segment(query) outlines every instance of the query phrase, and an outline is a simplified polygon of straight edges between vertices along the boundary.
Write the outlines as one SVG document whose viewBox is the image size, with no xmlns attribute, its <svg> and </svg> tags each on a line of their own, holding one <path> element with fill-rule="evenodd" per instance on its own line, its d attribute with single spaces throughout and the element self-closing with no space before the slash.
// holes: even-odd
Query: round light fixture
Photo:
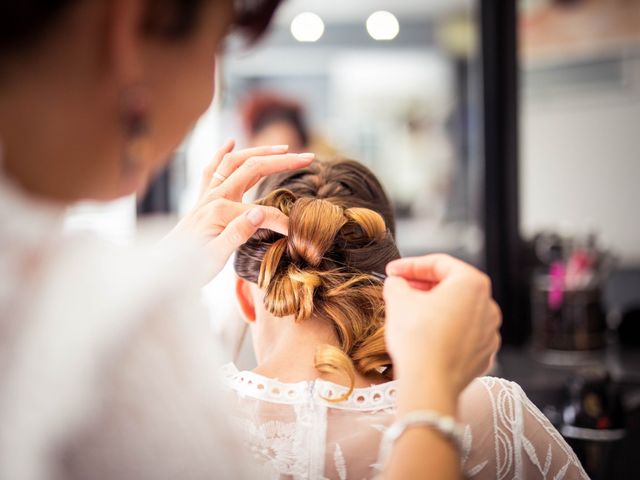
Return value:
<svg viewBox="0 0 640 480">
<path fill-rule="evenodd" d="M 324 24 L 321 18 L 317 14 L 310 12 L 299 13 L 292 21 L 290 29 L 293 36 L 298 42 L 314 42 L 320 39 L 324 31 Z"/>
<path fill-rule="evenodd" d="M 366 27 L 369 34 L 374 40 L 393 40 L 398 34 L 400 29 L 398 20 L 393 14 L 387 11 L 376 11 L 369 16 L 366 22 Z"/>
</svg>

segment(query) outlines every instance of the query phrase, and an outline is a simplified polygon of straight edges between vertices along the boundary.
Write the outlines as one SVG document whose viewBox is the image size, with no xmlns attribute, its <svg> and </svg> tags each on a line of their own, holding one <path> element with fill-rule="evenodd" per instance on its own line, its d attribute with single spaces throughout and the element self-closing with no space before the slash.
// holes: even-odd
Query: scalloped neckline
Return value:
<svg viewBox="0 0 640 480">
<path fill-rule="evenodd" d="M 291 405 L 301 403 L 310 399 L 315 403 L 321 404 L 331 408 L 351 410 L 375 410 L 391 408 L 395 408 L 396 403 L 397 381 L 391 381 L 380 384 L 356 388 L 346 400 L 338 402 L 332 402 L 326 399 L 337 398 L 348 391 L 348 387 L 325 380 L 319 379 L 288 383 L 249 371 L 240 371 L 232 362 L 222 367 L 222 375 L 226 385 L 241 395 L 271 402 Z"/>
</svg>

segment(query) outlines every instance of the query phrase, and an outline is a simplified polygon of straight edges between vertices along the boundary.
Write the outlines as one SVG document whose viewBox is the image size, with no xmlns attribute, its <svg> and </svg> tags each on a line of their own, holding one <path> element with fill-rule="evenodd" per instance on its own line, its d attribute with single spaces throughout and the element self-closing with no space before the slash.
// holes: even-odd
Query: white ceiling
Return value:
<svg viewBox="0 0 640 480">
<path fill-rule="evenodd" d="M 477 2 L 476 0 L 286 0 L 280 8 L 276 21 L 280 24 L 288 24 L 298 13 L 309 11 L 316 13 L 328 24 L 351 23 L 365 21 L 370 14 L 378 10 L 388 10 L 400 19 L 404 18 L 417 20 L 437 16 L 449 12 L 473 7 Z"/>
</svg>

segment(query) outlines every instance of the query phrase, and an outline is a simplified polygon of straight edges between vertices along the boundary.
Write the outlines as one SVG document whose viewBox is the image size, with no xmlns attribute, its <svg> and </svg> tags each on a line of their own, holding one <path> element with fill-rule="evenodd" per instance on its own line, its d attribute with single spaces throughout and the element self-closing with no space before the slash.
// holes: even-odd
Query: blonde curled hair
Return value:
<svg viewBox="0 0 640 480">
<path fill-rule="evenodd" d="M 381 281 L 373 273 L 383 273 L 386 263 L 400 256 L 393 237 L 394 225 L 391 207 L 382 187 L 373 174 L 361 164 L 348 160 L 335 160 L 330 162 L 316 162 L 306 169 L 268 179 L 260 187 L 258 195 L 267 195 L 255 203 L 276 207 L 289 217 L 289 235 L 285 236 L 261 229 L 236 253 L 235 268 L 239 276 L 255 283 L 265 291 L 264 304 L 267 311 L 278 317 L 293 315 L 296 322 L 322 319 L 331 323 L 340 346 L 324 345 L 317 349 L 314 366 L 322 373 L 341 373 L 349 380 L 349 391 L 334 402 L 348 398 L 354 387 L 356 372 L 366 377 L 392 378 L 392 367 L 384 339 L 384 306 Z"/>
</svg>

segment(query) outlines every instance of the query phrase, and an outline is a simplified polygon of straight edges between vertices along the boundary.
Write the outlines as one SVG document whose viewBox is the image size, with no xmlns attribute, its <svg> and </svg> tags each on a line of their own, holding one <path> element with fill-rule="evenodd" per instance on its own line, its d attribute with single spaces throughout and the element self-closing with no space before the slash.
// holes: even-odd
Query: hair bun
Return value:
<svg viewBox="0 0 640 480">
<path fill-rule="evenodd" d="M 351 248 L 358 247 L 371 242 L 382 239 L 385 235 L 387 231 L 386 225 L 381 215 L 374 211 L 366 208 L 347 208 L 344 213 L 348 221 L 341 230 L 341 238 L 344 244 L 351 246 Z"/>
<path fill-rule="evenodd" d="M 347 222 L 347 219 L 342 208 L 326 200 L 310 198 L 300 198 L 294 204 L 289 215 L 289 230 L 288 253 L 294 261 L 303 261 L 310 266 L 318 267 L 329 249 L 333 246 L 338 233 Z"/>
<path fill-rule="evenodd" d="M 294 262 L 305 262 L 307 266 L 318 267 L 328 251 L 337 249 L 346 250 L 353 250 L 375 241 L 382 241 L 388 232 L 384 219 L 379 213 L 367 208 L 355 207 L 345 209 L 331 201 L 309 197 L 298 198 L 288 189 L 278 189 L 257 203 L 272 206 L 289 216 L 289 233 L 287 245 L 287 254 Z"/>
<path fill-rule="evenodd" d="M 367 208 L 344 208 L 327 200 L 307 197 L 297 198 L 290 190 L 278 189 L 258 203 L 276 207 L 289 216 L 289 235 L 274 241 L 266 251 L 260 266 L 258 285 L 265 290 L 265 307 L 276 316 L 296 315 L 296 320 L 300 321 L 310 317 L 314 309 L 314 296 L 318 287 L 326 286 L 328 291 L 335 282 L 330 277 L 340 271 L 342 277 L 365 273 L 358 270 L 365 259 L 371 252 L 363 247 L 384 239 L 387 233 L 385 222 L 381 215 Z M 357 265 L 350 266 L 351 260 L 357 260 Z M 329 290 L 326 297 L 334 297 Z M 326 253 L 331 251 L 331 259 Z M 355 267 L 355 272 L 348 272 Z"/>
<path fill-rule="evenodd" d="M 329 249 L 333 246 L 339 231 L 349 221 L 342 208 L 325 200 L 310 198 L 296 199 L 292 193 L 286 190 L 278 190 L 259 203 L 272 205 L 289 215 L 289 235 L 274 242 L 266 252 L 261 266 L 257 285 L 266 290 L 265 299 L 265 307 L 276 316 L 295 315 L 298 322 L 308 318 L 313 314 L 315 290 L 322 284 L 320 276 L 323 272 L 319 267 Z"/>
<path fill-rule="evenodd" d="M 321 279 L 319 275 L 315 273 L 298 269 L 295 265 L 291 265 L 284 271 L 279 273 L 267 284 L 260 287 L 266 290 L 264 301 L 265 306 L 273 315 L 281 317 L 291 315 L 295 315 L 295 321 L 299 322 L 310 318 L 314 310 L 314 296 L 316 288 L 321 285 Z"/>
</svg>

